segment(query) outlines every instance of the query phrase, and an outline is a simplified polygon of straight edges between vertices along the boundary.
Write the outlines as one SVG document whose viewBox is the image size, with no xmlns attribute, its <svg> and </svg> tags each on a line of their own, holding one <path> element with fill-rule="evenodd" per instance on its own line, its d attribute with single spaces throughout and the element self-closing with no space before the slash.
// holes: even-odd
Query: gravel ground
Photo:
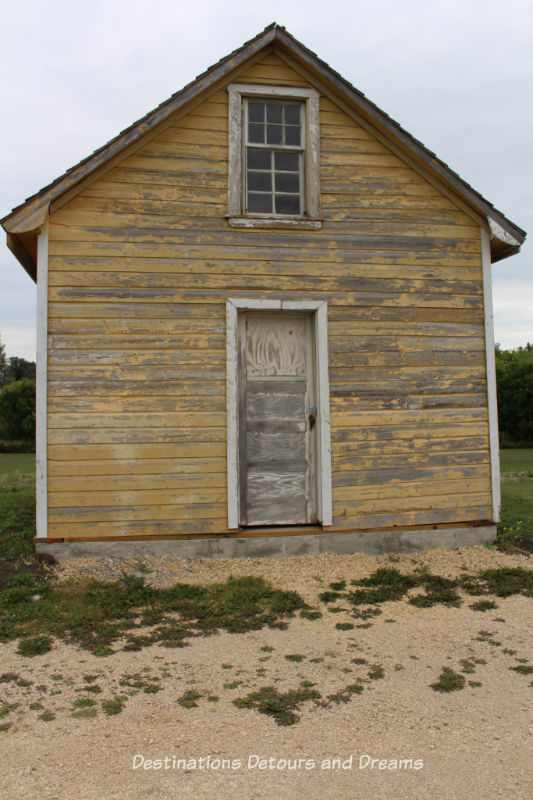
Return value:
<svg viewBox="0 0 533 800">
<path fill-rule="evenodd" d="M 326 612 L 320 620 L 292 619 L 286 631 L 266 628 L 244 634 L 220 634 L 194 640 L 190 646 L 176 651 L 157 646 L 100 658 L 57 641 L 45 655 L 25 659 L 16 654 L 16 644 L 2 645 L 0 707 L 18 703 L 0 722 L 10 727 L 0 733 L 0 797 L 9 800 L 106 800 L 153 797 L 215 800 L 238 797 L 270 800 L 300 797 L 360 800 L 470 800 L 500 798 L 528 800 L 533 796 L 532 746 L 533 742 L 532 677 L 510 668 L 533 663 L 532 600 L 523 596 L 496 599 L 498 608 L 481 613 L 470 608 L 477 598 L 466 597 L 459 608 L 417 608 L 404 601 L 383 604 L 383 613 L 366 621 L 356 620 L 347 612 L 329 614 L 317 595 L 333 580 L 362 578 L 381 566 L 393 566 L 405 573 L 426 565 L 432 573 L 447 576 L 504 566 L 531 568 L 531 560 L 478 547 L 459 550 L 440 549 L 407 556 L 325 555 L 263 560 L 187 560 L 167 557 L 121 562 L 109 559 L 79 559 L 63 562 L 57 574 L 61 580 L 80 574 L 110 579 L 142 568 L 148 582 L 160 587 L 176 582 L 218 582 L 230 575 L 260 574 L 276 586 L 299 591 L 306 601 Z M 233 705 L 232 701 L 264 686 L 275 686 L 279 693 L 298 688 L 303 680 L 313 683 L 322 700 L 302 703 L 297 724 L 280 728 L 272 717 Z M 466 686 L 460 691 L 437 693 L 431 687 L 445 666 L 465 676 Z M 121 713 L 106 716 L 101 705 L 119 695 L 126 696 Z M 198 693 L 196 705 L 188 709 L 176 701 L 190 690 Z M 364 687 L 360 694 L 338 693 L 354 683 Z M 74 702 L 86 697 L 96 705 L 76 709 Z M 337 622 L 355 622 L 355 629 L 338 630 Z M 304 656 L 290 661 L 287 655 Z"/>
</svg>

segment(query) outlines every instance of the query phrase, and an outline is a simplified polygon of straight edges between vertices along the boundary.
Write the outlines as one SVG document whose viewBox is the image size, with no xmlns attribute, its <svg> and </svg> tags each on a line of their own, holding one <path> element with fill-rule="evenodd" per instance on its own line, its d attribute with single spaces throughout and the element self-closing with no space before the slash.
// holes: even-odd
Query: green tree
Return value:
<svg viewBox="0 0 533 800">
<path fill-rule="evenodd" d="M 525 347 L 521 347 L 511 350 L 502 350 L 498 345 L 496 349 L 496 367 L 500 439 L 502 446 L 525 445 L 533 443 L 533 346 L 528 343 Z"/>
<path fill-rule="evenodd" d="M 7 368 L 7 361 L 5 351 L 5 345 L 0 341 L 0 387 L 4 386 L 5 380 L 5 376 Z"/>
<path fill-rule="evenodd" d="M 26 440 L 34 438 L 35 434 L 35 381 L 23 377 L 23 379 L 6 383 L 0 392 L 0 425 L 2 437 L 8 440 Z"/>
<path fill-rule="evenodd" d="M 36 377 L 36 363 L 23 358 L 14 356 L 15 357 L 10 357 L 4 368 L 4 379 L 0 386 L 4 385 L 13 381 L 17 381 L 26 378 L 35 381 Z"/>
</svg>

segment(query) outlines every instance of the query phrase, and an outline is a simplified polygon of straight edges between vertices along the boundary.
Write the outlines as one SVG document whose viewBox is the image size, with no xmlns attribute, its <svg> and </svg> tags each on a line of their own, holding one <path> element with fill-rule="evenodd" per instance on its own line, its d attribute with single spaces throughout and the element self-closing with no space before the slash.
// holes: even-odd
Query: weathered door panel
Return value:
<svg viewBox="0 0 533 800">
<path fill-rule="evenodd" d="M 314 481 L 314 435 L 307 418 L 314 405 L 314 366 L 311 316 L 250 312 L 241 319 L 240 338 L 240 465 L 241 525 L 305 524 L 316 521 Z"/>
</svg>

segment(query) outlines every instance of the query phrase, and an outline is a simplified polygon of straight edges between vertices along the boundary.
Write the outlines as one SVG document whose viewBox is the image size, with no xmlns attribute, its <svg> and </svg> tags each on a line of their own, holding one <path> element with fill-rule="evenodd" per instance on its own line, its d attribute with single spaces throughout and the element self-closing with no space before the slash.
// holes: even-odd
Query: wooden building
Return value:
<svg viewBox="0 0 533 800">
<path fill-rule="evenodd" d="M 498 446 L 490 280 L 491 263 L 517 253 L 526 235 L 420 143 L 287 32 L 275 23 L 15 210 L 2 221 L 10 249 L 38 284 L 38 548 L 61 554 L 89 552 L 174 552 L 186 555 L 233 555 L 400 549 L 478 542 L 492 537 L 499 512 Z"/>
</svg>

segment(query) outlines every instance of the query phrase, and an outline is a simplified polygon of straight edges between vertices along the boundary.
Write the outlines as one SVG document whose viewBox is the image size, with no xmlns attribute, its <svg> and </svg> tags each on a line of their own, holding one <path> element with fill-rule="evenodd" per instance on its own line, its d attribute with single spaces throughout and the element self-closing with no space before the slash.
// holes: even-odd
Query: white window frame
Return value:
<svg viewBox="0 0 533 800">
<path fill-rule="evenodd" d="M 328 355 L 327 312 L 327 301 L 293 301 L 278 299 L 263 300 L 255 298 L 227 298 L 226 303 L 226 363 L 227 385 L 227 475 L 228 497 L 228 529 L 239 529 L 240 490 L 239 485 L 239 432 L 238 399 L 239 372 L 238 365 L 238 314 L 250 310 L 275 310 L 313 312 L 316 360 L 317 448 L 316 460 L 318 473 L 317 488 L 317 520 L 323 526 L 332 526 L 331 452 L 330 429 Z"/>
<path fill-rule="evenodd" d="M 231 226 L 244 227 L 278 227 L 320 229 L 322 223 L 320 216 L 319 93 L 311 88 L 238 84 L 228 86 L 229 102 L 229 153 L 228 196 L 228 221 Z M 244 100 L 248 98 L 260 98 L 282 100 L 304 101 L 305 120 L 304 125 L 305 133 L 304 140 L 306 144 L 304 156 L 304 206 L 303 213 L 296 215 L 275 214 L 269 215 L 245 212 L 244 195 L 245 174 L 244 161 L 243 132 L 245 127 L 244 110 Z"/>
</svg>

